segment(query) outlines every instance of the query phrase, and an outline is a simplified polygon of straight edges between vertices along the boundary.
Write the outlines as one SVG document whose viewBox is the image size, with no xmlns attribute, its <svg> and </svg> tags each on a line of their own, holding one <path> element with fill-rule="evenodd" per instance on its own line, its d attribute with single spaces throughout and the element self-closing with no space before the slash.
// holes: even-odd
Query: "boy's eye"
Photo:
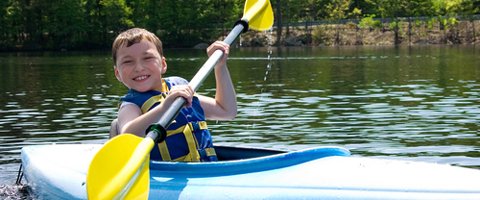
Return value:
<svg viewBox="0 0 480 200">
<path fill-rule="evenodd" d="M 121 64 L 124 65 L 128 65 L 134 62 L 131 60 L 124 60 L 124 62 L 123 60 Z"/>
</svg>

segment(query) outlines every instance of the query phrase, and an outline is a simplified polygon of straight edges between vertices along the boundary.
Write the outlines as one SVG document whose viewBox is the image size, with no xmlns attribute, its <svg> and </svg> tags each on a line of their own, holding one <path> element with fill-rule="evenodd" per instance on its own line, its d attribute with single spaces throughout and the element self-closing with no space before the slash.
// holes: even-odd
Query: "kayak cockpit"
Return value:
<svg viewBox="0 0 480 200">
<path fill-rule="evenodd" d="M 257 158 L 259 157 L 270 156 L 283 153 L 287 153 L 287 151 L 273 149 L 261 148 L 242 147 L 224 146 L 215 146 L 215 150 L 219 161 L 228 161 L 246 159 Z"/>
<path fill-rule="evenodd" d="M 256 148 L 237 147 L 217 146 L 215 147 L 219 161 L 213 162 L 180 162 L 150 161 L 150 167 L 152 170 L 162 174 L 162 176 L 173 176 L 196 177 L 219 176 L 238 174 L 257 172 L 287 167 L 307 162 L 326 157 L 337 156 L 349 156 L 350 152 L 346 149 L 339 147 L 319 147 L 289 152 L 285 151 Z"/>
</svg>

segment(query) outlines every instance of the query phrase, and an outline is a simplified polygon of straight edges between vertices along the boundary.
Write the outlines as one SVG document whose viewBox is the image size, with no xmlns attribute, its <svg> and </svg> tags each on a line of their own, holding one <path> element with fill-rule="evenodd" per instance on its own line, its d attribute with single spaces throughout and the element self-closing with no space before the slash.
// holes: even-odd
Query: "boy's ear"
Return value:
<svg viewBox="0 0 480 200">
<path fill-rule="evenodd" d="M 162 56 L 161 59 L 161 71 L 162 75 L 166 73 L 167 67 L 167 65 L 166 60 L 164 56 Z"/>
<path fill-rule="evenodd" d="M 114 72 L 117 79 L 118 80 L 121 82 L 121 78 L 117 67 L 115 65 L 114 67 Z"/>
</svg>

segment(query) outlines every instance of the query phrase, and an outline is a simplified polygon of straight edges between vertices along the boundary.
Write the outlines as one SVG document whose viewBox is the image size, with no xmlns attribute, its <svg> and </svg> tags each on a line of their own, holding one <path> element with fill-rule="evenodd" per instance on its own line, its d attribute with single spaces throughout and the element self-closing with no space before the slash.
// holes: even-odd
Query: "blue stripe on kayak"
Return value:
<svg viewBox="0 0 480 200">
<path fill-rule="evenodd" d="M 344 148 L 334 147 L 319 147 L 317 148 L 312 148 L 303 150 L 256 158 L 242 160 L 209 162 L 198 163 L 194 162 L 173 162 L 151 161 L 150 166 L 151 170 L 163 177 L 206 177 L 230 175 L 255 172 L 263 171 L 281 168 L 290 166 L 326 157 L 335 156 L 350 156 L 350 152 Z"/>
</svg>

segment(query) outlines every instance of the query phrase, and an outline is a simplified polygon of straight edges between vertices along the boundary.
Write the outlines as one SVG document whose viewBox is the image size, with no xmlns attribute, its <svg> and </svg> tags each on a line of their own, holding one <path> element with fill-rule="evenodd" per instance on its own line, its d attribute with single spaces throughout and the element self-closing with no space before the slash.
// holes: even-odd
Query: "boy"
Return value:
<svg viewBox="0 0 480 200">
<path fill-rule="evenodd" d="M 166 110 L 178 96 L 186 99 L 187 104 L 179 113 L 167 130 L 167 137 L 165 141 L 157 144 L 152 151 L 150 158 L 156 160 L 193 161 L 213 161 L 217 160 L 213 146 L 210 133 L 207 128 L 205 119 L 220 120 L 233 119 L 237 113 L 236 96 L 226 63 L 229 52 L 229 45 L 220 41 L 215 42 L 206 49 L 209 56 L 217 49 L 223 50 L 224 55 L 215 67 L 216 87 L 215 98 L 208 97 L 196 94 L 185 79 L 178 77 L 162 78 L 168 67 L 164 56 L 160 39 L 146 29 L 133 28 L 119 34 L 112 45 L 112 53 L 116 78 L 130 89 L 127 94 L 121 98 L 122 102 L 118 111 L 118 123 L 117 127 L 119 133 L 132 133 L 141 137 L 145 137 L 145 131 L 149 125 L 158 121 Z"/>
</svg>

